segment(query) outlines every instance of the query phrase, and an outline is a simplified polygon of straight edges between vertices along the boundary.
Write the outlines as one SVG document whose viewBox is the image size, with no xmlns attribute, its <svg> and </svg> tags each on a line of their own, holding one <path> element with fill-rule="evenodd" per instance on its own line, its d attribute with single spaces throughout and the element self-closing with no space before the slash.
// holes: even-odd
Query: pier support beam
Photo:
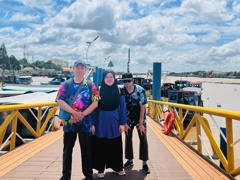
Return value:
<svg viewBox="0 0 240 180">
<path fill-rule="evenodd" d="M 101 68 L 99 68 L 98 75 L 98 88 L 101 84 L 103 75 L 103 69 Z"/>
<path fill-rule="evenodd" d="M 153 100 L 161 100 L 161 76 L 162 72 L 161 67 L 161 62 L 154 62 L 153 65 L 153 86 L 152 88 Z"/>
</svg>

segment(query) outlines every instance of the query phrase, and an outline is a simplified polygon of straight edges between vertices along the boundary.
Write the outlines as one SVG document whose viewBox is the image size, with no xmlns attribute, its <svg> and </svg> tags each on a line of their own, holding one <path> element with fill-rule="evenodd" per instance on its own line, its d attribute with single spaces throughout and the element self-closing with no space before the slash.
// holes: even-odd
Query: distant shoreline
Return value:
<svg viewBox="0 0 240 180">
<path fill-rule="evenodd" d="M 202 81 L 204 83 L 210 83 L 227 84 L 231 84 L 240 85 L 240 79 L 222 78 L 208 78 L 190 77 L 182 77 L 172 76 L 168 76 L 162 79 L 164 83 L 173 83 L 177 80 L 186 80 L 191 82 Z M 33 77 L 33 83 L 30 84 L 33 85 L 37 85 L 42 86 L 41 83 L 42 82 L 48 82 L 54 78 L 42 77 Z M 141 76 L 138 77 L 150 78 L 145 75 Z M 8 85 L 10 85 L 9 83 Z"/>
<path fill-rule="evenodd" d="M 239 84 L 240 86 L 240 79 L 224 78 L 207 78 L 191 77 L 180 77 L 172 76 L 168 76 L 164 79 L 162 80 L 165 82 L 170 82 L 172 83 L 176 81 L 176 80 L 180 80 L 195 81 L 201 81 L 205 83 L 211 83 L 228 84 Z"/>
<path fill-rule="evenodd" d="M 240 79 L 226 78 L 208 78 L 192 77 L 188 77 L 172 76 L 165 76 L 167 77 L 162 77 L 161 81 L 162 80 L 165 83 L 173 83 L 177 80 L 186 80 L 192 82 L 200 81 L 204 83 L 210 83 L 227 84 L 239 84 L 240 86 Z M 141 75 L 143 76 L 137 76 L 139 77 L 150 78 L 146 75 Z"/>
</svg>

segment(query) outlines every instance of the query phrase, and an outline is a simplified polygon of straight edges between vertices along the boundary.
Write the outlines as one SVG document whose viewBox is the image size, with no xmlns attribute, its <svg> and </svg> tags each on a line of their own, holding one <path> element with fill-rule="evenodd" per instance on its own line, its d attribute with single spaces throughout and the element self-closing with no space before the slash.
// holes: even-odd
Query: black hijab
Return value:
<svg viewBox="0 0 240 180">
<path fill-rule="evenodd" d="M 101 110 L 108 111 L 112 111 L 116 109 L 119 106 L 120 102 L 120 98 L 119 91 L 117 83 L 117 81 L 115 78 L 115 74 L 113 70 L 105 70 L 103 74 L 103 77 L 100 90 L 100 98 L 101 98 L 99 102 L 98 107 Z M 110 86 L 107 85 L 104 80 L 108 73 L 110 73 L 113 75 L 114 79 L 114 83 Z"/>
</svg>

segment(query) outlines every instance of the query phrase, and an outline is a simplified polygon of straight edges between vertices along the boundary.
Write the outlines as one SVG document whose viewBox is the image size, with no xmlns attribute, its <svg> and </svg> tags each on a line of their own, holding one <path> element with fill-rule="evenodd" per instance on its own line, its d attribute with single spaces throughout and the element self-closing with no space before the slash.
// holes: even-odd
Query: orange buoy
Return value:
<svg viewBox="0 0 240 180">
<path fill-rule="evenodd" d="M 164 124 L 164 134 L 168 135 L 171 131 L 173 126 L 174 126 L 175 120 L 175 114 L 172 110 L 171 112 L 167 114 Z"/>
</svg>

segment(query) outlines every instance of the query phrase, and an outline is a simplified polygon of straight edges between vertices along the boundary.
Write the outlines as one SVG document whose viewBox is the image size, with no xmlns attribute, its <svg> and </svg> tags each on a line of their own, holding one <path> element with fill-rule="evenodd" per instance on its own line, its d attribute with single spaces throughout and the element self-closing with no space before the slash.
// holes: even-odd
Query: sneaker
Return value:
<svg viewBox="0 0 240 180">
<path fill-rule="evenodd" d="M 88 180 L 93 180 L 93 179 L 92 175 L 89 175 L 88 177 L 87 175 L 85 179 Z"/>
<path fill-rule="evenodd" d="M 98 173 L 97 176 L 99 178 L 104 178 L 104 173 Z"/>
<path fill-rule="evenodd" d="M 124 166 L 124 169 L 128 168 L 134 165 L 132 161 L 128 161 L 124 164 L 123 168 Z"/>
<path fill-rule="evenodd" d="M 125 171 L 123 170 L 118 172 L 117 171 L 113 171 L 113 173 L 118 174 L 120 176 L 124 176 L 125 175 Z"/>
<path fill-rule="evenodd" d="M 147 164 L 143 165 L 142 171 L 144 172 L 142 173 L 149 174 L 150 174 L 150 172 L 149 168 Z"/>
</svg>

